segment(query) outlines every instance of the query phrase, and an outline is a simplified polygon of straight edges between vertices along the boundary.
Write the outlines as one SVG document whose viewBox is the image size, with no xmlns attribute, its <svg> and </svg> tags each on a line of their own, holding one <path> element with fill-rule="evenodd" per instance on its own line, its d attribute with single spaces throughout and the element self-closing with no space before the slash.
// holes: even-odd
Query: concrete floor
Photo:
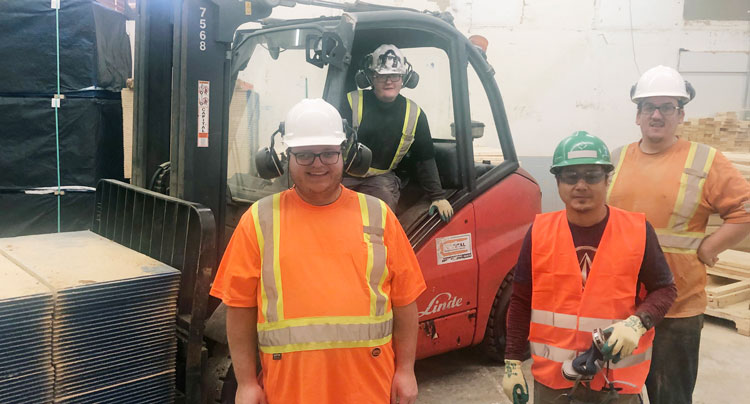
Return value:
<svg viewBox="0 0 750 404">
<path fill-rule="evenodd" d="M 502 391 L 501 382 L 504 367 L 491 362 L 483 356 L 480 348 L 473 347 L 418 361 L 416 367 L 419 389 L 418 404 L 488 404 L 511 403 Z M 747 367 L 750 363 L 750 338 L 737 333 L 733 322 L 707 317 L 702 335 L 701 352 L 698 380 L 694 394 L 694 404 L 711 404 L 733 402 L 750 402 L 750 381 L 748 377 Z M 524 362 L 524 372 L 532 390 L 530 370 L 531 360 Z"/>
</svg>

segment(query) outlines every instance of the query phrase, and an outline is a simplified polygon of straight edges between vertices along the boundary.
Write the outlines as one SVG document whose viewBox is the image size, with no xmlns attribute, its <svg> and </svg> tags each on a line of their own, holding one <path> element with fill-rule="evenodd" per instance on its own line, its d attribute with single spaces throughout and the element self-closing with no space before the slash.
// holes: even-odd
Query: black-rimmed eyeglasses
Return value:
<svg viewBox="0 0 750 404">
<path fill-rule="evenodd" d="M 650 116 L 658 109 L 662 116 L 669 116 L 674 115 L 677 110 L 682 108 L 671 103 L 667 103 L 659 105 L 658 106 L 654 104 L 650 103 L 644 103 L 641 107 L 640 111 L 646 115 Z"/>
<path fill-rule="evenodd" d="M 302 166 L 308 166 L 312 165 L 315 159 L 319 158 L 321 162 L 326 165 L 330 165 L 338 163 L 342 151 L 325 151 L 320 153 L 306 152 L 308 151 L 298 152 L 293 152 L 289 151 L 289 154 L 293 155 L 297 163 Z"/>
</svg>

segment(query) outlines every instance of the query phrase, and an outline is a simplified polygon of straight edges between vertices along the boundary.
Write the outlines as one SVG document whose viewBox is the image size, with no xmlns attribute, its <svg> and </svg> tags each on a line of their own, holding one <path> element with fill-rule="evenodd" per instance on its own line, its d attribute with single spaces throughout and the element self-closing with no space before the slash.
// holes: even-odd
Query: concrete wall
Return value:
<svg viewBox="0 0 750 404">
<path fill-rule="evenodd" d="M 615 0 L 369 0 L 374 3 L 450 12 L 454 15 L 457 28 L 466 35 L 479 34 L 489 39 L 488 58 L 496 71 L 496 79 L 503 95 L 515 144 L 523 165 L 539 179 L 543 189 L 543 209 L 547 211 L 561 207 L 553 182 L 547 171 L 549 157 L 560 139 L 577 130 L 586 130 L 602 138 L 613 148 L 637 140 L 641 134 L 635 123 L 635 106 L 628 100 L 630 87 L 646 69 L 659 64 L 678 68 L 697 90 L 697 97 L 686 109 L 686 118 L 713 116 L 717 112 L 747 110 L 748 56 L 750 49 L 750 23 L 745 15 L 738 15 L 737 21 L 684 21 L 683 16 L 684 1 Z M 332 15 L 340 12 L 307 6 L 278 8 L 272 17 L 290 17 Z M 448 120 L 450 115 L 450 104 L 429 105 L 430 127 L 443 128 L 447 121 L 433 123 L 433 119 Z M 422 67 L 422 83 L 427 83 L 432 73 L 426 70 L 430 62 L 411 58 Z M 484 146 L 494 146 L 491 131 L 475 142 Z M 470 82 L 470 93 L 477 94 L 483 92 L 478 82 Z M 416 102 L 424 103 L 414 94 Z"/>
<path fill-rule="evenodd" d="M 576 130 L 585 129 L 601 137 L 613 147 L 635 140 L 640 135 L 634 123 L 635 108 L 628 97 L 630 87 L 646 69 L 658 64 L 680 68 L 697 89 L 697 98 L 686 110 L 687 117 L 711 116 L 716 113 L 745 108 L 750 42 L 750 21 L 683 21 L 684 1 L 614 0 L 370 0 L 375 3 L 450 12 L 454 15 L 457 28 L 467 35 L 479 34 L 489 38 L 488 58 L 497 72 L 496 78 L 503 94 L 519 156 L 549 156 L 558 140 Z M 294 8 L 277 8 L 272 17 L 331 15 L 338 12 L 310 6 L 298 6 Z M 726 53 L 734 60 L 731 71 L 725 71 Z"/>
</svg>

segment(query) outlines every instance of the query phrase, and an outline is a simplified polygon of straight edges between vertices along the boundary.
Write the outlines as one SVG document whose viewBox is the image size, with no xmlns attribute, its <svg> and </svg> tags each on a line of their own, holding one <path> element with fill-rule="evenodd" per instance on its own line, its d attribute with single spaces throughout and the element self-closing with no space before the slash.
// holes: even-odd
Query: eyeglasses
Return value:
<svg viewBox="0 0 750 404">
<path fill-rule="evenodd" d="M 373 76 L 373 80 L 379 83 L 383 83 L 387 81 L 389 81 L 393 83 L 397 83 L 402 81 L 403 77 L 401 74 L 382 74 L 374 73 Z"/>
<path fill-rule="evenodd" d="M 319 153 L 308 152 L 306 151 L 296 153 L 289 151 L 290 154 L 294 156 L 297 163 L 302 166 L 309 166 L 313 164 L 316 158 L 320 158 L 321 163 L 326 165 L 330 165 L 338 163 L 342 151 L 326 151 Z"/>
<path fill-rule="evenodd" d="M 578 183 L 582 178 L 588 184 L 592 185 L 597 184 L 603 180 L 606 176 L 606 172 L 601 170 L 593 171 L 587 171 L 582 173 L 577 171 L 571 170 L 567 170 L 558 173 L 557 178 L 562 182 L 569 185 L 574 185 Z"/>
<path fill-rule="evenodd" d="M 677 110 L 682 108 L 677 106 L 671 103 L 667 103 L 657 106 L 651 103 L 646 103 L 641 106 L 641 112 L 649 116 L 650 116 L 658 109 L 662 116 L 669 116 L 674 115 Z"/>
</svg>

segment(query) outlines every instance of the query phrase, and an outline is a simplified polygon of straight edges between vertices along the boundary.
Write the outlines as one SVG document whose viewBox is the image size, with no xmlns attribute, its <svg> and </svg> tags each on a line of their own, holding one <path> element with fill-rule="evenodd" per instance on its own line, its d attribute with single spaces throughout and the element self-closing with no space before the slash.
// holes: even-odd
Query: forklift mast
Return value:
<svg viewBox="0 0 750 404">
<path fill-rule="evenodd" d="M 138 0 L 136 13 L 135 80 L 133 150 L 133 169 L 131 183 L 150 190 L 156 190 L 181 199 L 199 203 L 211 209 L 217 222 L 217 245 L 221 251 L 225 243 L 224 233 L 227 187 L 227 126 L 232 81 L 230 75 L 231 46 L 237 27 L 248 22 L 258 22 L 270 15 L 275 6 L 291 7 L 301 4 L 349 10 L 404 9 L 363 3 L 345 4 L 321 0 Z"/>
</svg>

